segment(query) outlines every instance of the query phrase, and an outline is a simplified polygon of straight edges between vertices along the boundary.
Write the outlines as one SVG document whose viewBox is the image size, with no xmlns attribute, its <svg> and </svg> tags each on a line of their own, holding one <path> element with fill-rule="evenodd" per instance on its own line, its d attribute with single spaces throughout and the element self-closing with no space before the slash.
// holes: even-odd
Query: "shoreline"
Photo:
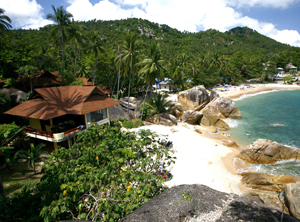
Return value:
<svg viewBox="0 0 300 222">
<path fill-rule="evenodd" d="M 161 125 L 156 125 L 154 124 L 138 128 L 132 131 L 137 131 L 141 129 L 149 129 L 160 135 L 168 135 L 168 140 L 173 141 L 174 156 L 177 158 L 174 164 L 170 168 L 166 168 L 173 174 L 173 179 L 165 182 L 165 185 L 169 187 L 177 186 L 183 184 L 202 184 L 222 192 L 240 194 L 245 190 L 249 190 L 241 182 L 241 176 L 237 174 L 237 170 L 234 165 L 233 162 L 234 157 L 240 152 L 239 149 L 231 148 L 222 145 L 222 140 L 210 137 L 205 134 L 205 129 L 202 135 L 194 131 L 194 126 L 192 125 L 179 123 L 177 126 L 170 127 Z M 177 130 L 177 132 L 172 133 L 171 129 Z"/>
<path fill-rule="evenodd" d="M 219 92 L 217 93 L 221 96 L 226 96 L 232 99 L 238 99 L 246 95 L 254 95 L 263 92 L 271 91 L 276 90 L 300 90 L 300 86 L 294 85 L 273 84 L 268 84 L 264 85 L 260 84 L 251 84 L 256 87 L 254 88 L 247 88 L 243 90 L 241 90 L 238 88 L 235 90 L 223 92 Z"/>
</svg>

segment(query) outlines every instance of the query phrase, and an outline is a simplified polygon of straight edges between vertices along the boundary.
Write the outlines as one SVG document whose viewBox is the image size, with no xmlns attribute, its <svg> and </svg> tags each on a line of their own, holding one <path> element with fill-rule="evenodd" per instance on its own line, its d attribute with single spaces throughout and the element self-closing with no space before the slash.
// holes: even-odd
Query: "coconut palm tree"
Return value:
<svg viewBox="0 0 300 222">
<path fill-rule="evenodd" d="M 164 66 L 164 60 L 161 59 L 161 53 L 159 48 L 159 44 L 156 43 L 158 42 L 152 42 L 150 49 L 149 57 L 145 58 L 142 62 L 135 64 L 137 65 L 141 65 L 142 67 L 139 72 L 143 77 L 145 82 L 148 84 L 145 96 L 142 113 L 141 118 L 143 117 L 145 102 L 147 95 L 149 87 L 149 84 L 151 87 L 153 82 L 154 83 L 156 78 L 158 79 L 162 79 L 163 77 L 162 73 L 166 70 Z M 152 91 L 152 86 L 151 89 Z"/>
<path fill-rule="evenodd" d="M 90 35 L 89 42 L 88 42 L 86 50 L 89 52 L 94 54 L 95 58 L 95 62 L 93 76 L 93 87 L 95 83 L 95 74 L 97 66 L 97 60 L 101 52 L 104 52 L 103 45 L 103 41 L 100 35 L 95 31 L 93 31 Z"/>
<path fill-rule="evenodd" d="M 21 150 L 15 153 L 14 158 L 15 159 L 23 159 L 27 161 L 28 165 L 29 168 L 33 168 L 34 172 L 34 174 L 36 174 L 35 169 L 35 163 L 40 160 L 42 160 L 41 155 L 44 154 L 48 154 L 48 152 L 41 149 L 46 145 L 41 143 L 40 145 L 34 146 L 34 144 L 30 144 L 30 149 L 26 150 Z"/>
<path fill-rule="evenodd" d="M 4 15 L 5 11 L 4 9 L 0 8 L 0 31 L 6 30 L 12 28 L 11 24 L 11 20 L 8 16 Z"/>
<path fill-rule="evenodd" d="M 155 93 L 154 92 L 153 97 L 149 98 L 148 98 L 146 103 L 150 112 L 152 115 L 157 114 L 168 112 L 168 107 L 172 106 L 172 101 L 168 101 L 165 99 L 169 96 L 167 94 Z"/>
<path fill-rule="evenodd" d="M 51 33 L 50 37 L 53 39 L 58 39 L 56 38 L 60 35 L 61 36 L 62 50 L 62 77 L 64 77 L 63 72 L 64 74 L 64 46 L 66 39 L 66 30 L 70 27 L 71 21 L 71 17 L 72 19 L 73 15 L 65 10 L 62 6 L 58 8 L 55 8 L 53 4 L 52 7 L 54 14 L 48 14 L 46 18 L 52 20 L 55 24 L 52 30 L 51 29 Z"/>
<path fill-rule="evenodd" d="M 75 51 L 75 55 L 74 68 L 73 78 L 75 79 L 76 67 L 78 55 L 78 45 L 83 45 L 84 41 L 84 38 L 82 34 L 82 30 L 84 29 L 84 26 L 80 25 L 79 23 L 74 21 L 74 19 L 72 19 L 71 25 L 69 29 L 67 31 L 68 36 L 67 41 L 73 43 Z"/>
<path fill-rule="evenodd" d="M 136 33 L 127 33 L 121 40 L 121 46 L 120 44 L 121 50 L 115 60 L 116 62 L 117 60 L 117 64 L 120 62 L 123 69 L 124 75 L 130 74 L 129 75 L 129 79 L 128 100 L 128 108 L 127 112 L 129 113 L 129 100 L 130 94 L 131 76 L 134 70 L 133 68 L 137 62 L 137 58 L 140 53 L 141 44 L 141 40 L 140 36 Z"/>
</svg>

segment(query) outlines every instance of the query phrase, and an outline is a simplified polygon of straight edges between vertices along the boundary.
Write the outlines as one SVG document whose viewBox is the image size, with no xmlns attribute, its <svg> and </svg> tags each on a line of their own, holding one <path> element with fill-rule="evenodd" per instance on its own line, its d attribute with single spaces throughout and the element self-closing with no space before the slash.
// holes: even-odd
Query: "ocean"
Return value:
<svg viewBox="0 0 300 222">
<path fill-rule="evenodd" d="M 240 144 L 246 146 L 253 142 L 259 138 L 272 140 L 285 145 L 295 147 L 300 149 L 300 90 L 279 90 L 275 91 L 269 91 L 251 95 L 246 95 L 234 101 L 240 110 L 242 117 L 241 119 L 231 119 L 225 121 L 230 125 L 230 130 L 226 131 Z M 235 165 L 239 167 L 239 171 L 261 172 L 271 174 L 279 174 L 292 175 L 300 177 L 300 161 L 284 161 L 271 165 L 251 164 L 247 164 L 238 159 L 235 159 Z M 245 135 L 248 131 L 250 135 Z"/>
</svg>

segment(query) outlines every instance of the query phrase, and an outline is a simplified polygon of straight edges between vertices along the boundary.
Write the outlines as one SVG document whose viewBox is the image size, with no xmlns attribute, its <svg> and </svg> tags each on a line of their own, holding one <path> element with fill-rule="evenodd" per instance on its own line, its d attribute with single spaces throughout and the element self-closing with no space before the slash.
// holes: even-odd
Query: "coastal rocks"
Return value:
<svg viewBox="0 0 300 222">
<path fill-rule="evenodd" d="M 252 143 L 243 150 L 240 153 L 237 157 L 249 163 L 269 164 L 273 164 L 278 161 L 292 159 L 299 159 L 300 157 L 300 152 L 299 150 L 295 148 L 287 147 L 276 142 L 272 142 L 271 140 L 263 139 L 257 139 L 256 141 Z"/>
<path fill-rule="evenodd" d="M 201 111 L 204 107 L 205 109 L 205 106 L 210 102 L 208 101 L 205 102 L 198 106 L 193 109 L 195 111 Z"/>
<path fill-rule="evenodd" d="M 216 91 L 212 90 L 210 92 L 210 101 L 211 101 L 216 98 L 221 97 L 219 95 Z"/>
<path fill-rule="evenodd" d="M 202 111 L 205 117 L 206 116 L 212 122 L 214 123 L 214 121 L 220 118 L 241 118 L 241 114 L 238 108 L 232 99 L 228 97 L 218 97 L 211 101 Z"/>
<path fill-rule="evenodd" d="M 179 118 L 183 115 L 184 111 L 182 105 L 180 103 L 176 103 L 175 105 L 171 107 L 171 114 L 172 114 L 177 118 Z"/>
<path fill-rule="evenodd" d="M 197 133 L 202 134 L 202 128 L 199 126 L 194 126 L 194 129 Z"/>
<path fill-rule="evenodd" d="M 285 201 L 289 210 L 291 215 L 299 219 L 300 219 L 300 182 L 295 182 L 297 183 L 292 183 L 286 184 L 285 188 L 284 189 Z"/>
<path fill-rule="evenodd" d="M 206 90 L 203 86 L 197 86 L 179 93 L 178 97 L 178 101 L 182 106 L 184 110 L 191 110 L 205 102 L 210 101 L 210 98 L 207 91 Z"/>
<path fill-rule="evenodd" d="M 239 146 L 235 141 L 227 140 L 222 140 L 223 144 L 222 142 L 222 145 L 233 148 L 238 148 Z"/>
<path fill-rule="evenodd" d="M 168 221 L 172 222 L 183 221 L 222 221 L 226 222 L 233 221 L 247 221 L 264 222 L 268 221 L 277 222 L 281 221 L 281 212 L 273 208 L 259 202 L 254 201 L 244 197 L 233 194 L 229 194 L 212 189 L 204 185 L 194 184 L 192 185 L 179 185 L 163 192 L 146 203 L 125 217 L 123 221 L 126 222 L 154 222 L 161 222 Z M 290 215 L 284 214 L 284 222 L 293 222 L 299 221 Z M 186 195 L 191 197 L 191 201 L 183 200 L 183 191 Z"/>
<path fill-rule="evenodd" d="M 181 118 L 181 119 L 183 122 L 187 122 L 189 124 L 194 124 L 198 123 L 198 121 L 202 118 L 203 114 L 201 113 L 202 112 L 189 110 L 185 112 L 184 113 Z"/>
<path fill-rule="evenodd" d="M 173 124 L 177 125 L 177 121 L 176 117 L 171 114 L 166 113 L 162 113 L 161 112 L 160 117 L 170 120 Z"/>
<path fill-rule="evenodd" d="M 213 125 L 221 131 L 225 131 L 229 129 L 229 125 L 227 123 L 220 119 L 218 119 L 216 123 Z"/>
<path fill-rule="evenodd" d="M 283 190 L 285 185 L 289 183 L 294 183 L 298 181 L 300 181 L 300 178 L 294 176 L 284 175 L 272 175 L 261 173 L 244 172 L 240 175 L 244 178 L 240 181 L 248 187 L 255 189 L 270 191 L 281 191 Z"/>
<path fill-rule="evenodd" d="M 115 105 L 117 106 L 113 106 L 108 108 L 109 112 L 109 116 L 110 120 L 113 120 L 121 118 L 127 118 L 125 119 L 129 120 L 131 119 L 127 112 L 123 110 L 124 109 L 120 106 L 122 105 Z"/>
<path fill-rule="evenodd" d="M 175 125 L 172 121 L 163 117 L 161 117 L 161 114 L 157 114 L 153 116 L 149 119 L 151 123 L 159 124 L 167 126 L 171 126 Z"/>
</svg>

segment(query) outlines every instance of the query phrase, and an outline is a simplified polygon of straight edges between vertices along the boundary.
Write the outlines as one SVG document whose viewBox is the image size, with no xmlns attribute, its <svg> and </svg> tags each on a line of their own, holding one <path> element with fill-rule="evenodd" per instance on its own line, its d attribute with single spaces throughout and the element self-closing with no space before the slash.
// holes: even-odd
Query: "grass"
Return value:
<svg viewBox="0 0 300 222">
<path fill-rule="evenodd" d="M 36 163 L 36 172 L 40 172 L 39 173 L 35 174 L 34 175 L 33 169 L 28 169 L 27 164 L 28 163 L 20 162 L 16 162 L 18 163 L 13 163 L 15 164 L 11 166 L 11 170 L 9 171 L 6 169 L 0 169 L 0 173 L 4 188 L 6 196 L 10 197 L 11 196 L 15 193 L 20 191 L 23 186 L 24 185 L 28 183 L 34 183 L 32 184 L 39 182 L 39 181 L 42 176 L 41 172 L 40 171 L 41 167 L 40 163 Z"/>
</svg>

